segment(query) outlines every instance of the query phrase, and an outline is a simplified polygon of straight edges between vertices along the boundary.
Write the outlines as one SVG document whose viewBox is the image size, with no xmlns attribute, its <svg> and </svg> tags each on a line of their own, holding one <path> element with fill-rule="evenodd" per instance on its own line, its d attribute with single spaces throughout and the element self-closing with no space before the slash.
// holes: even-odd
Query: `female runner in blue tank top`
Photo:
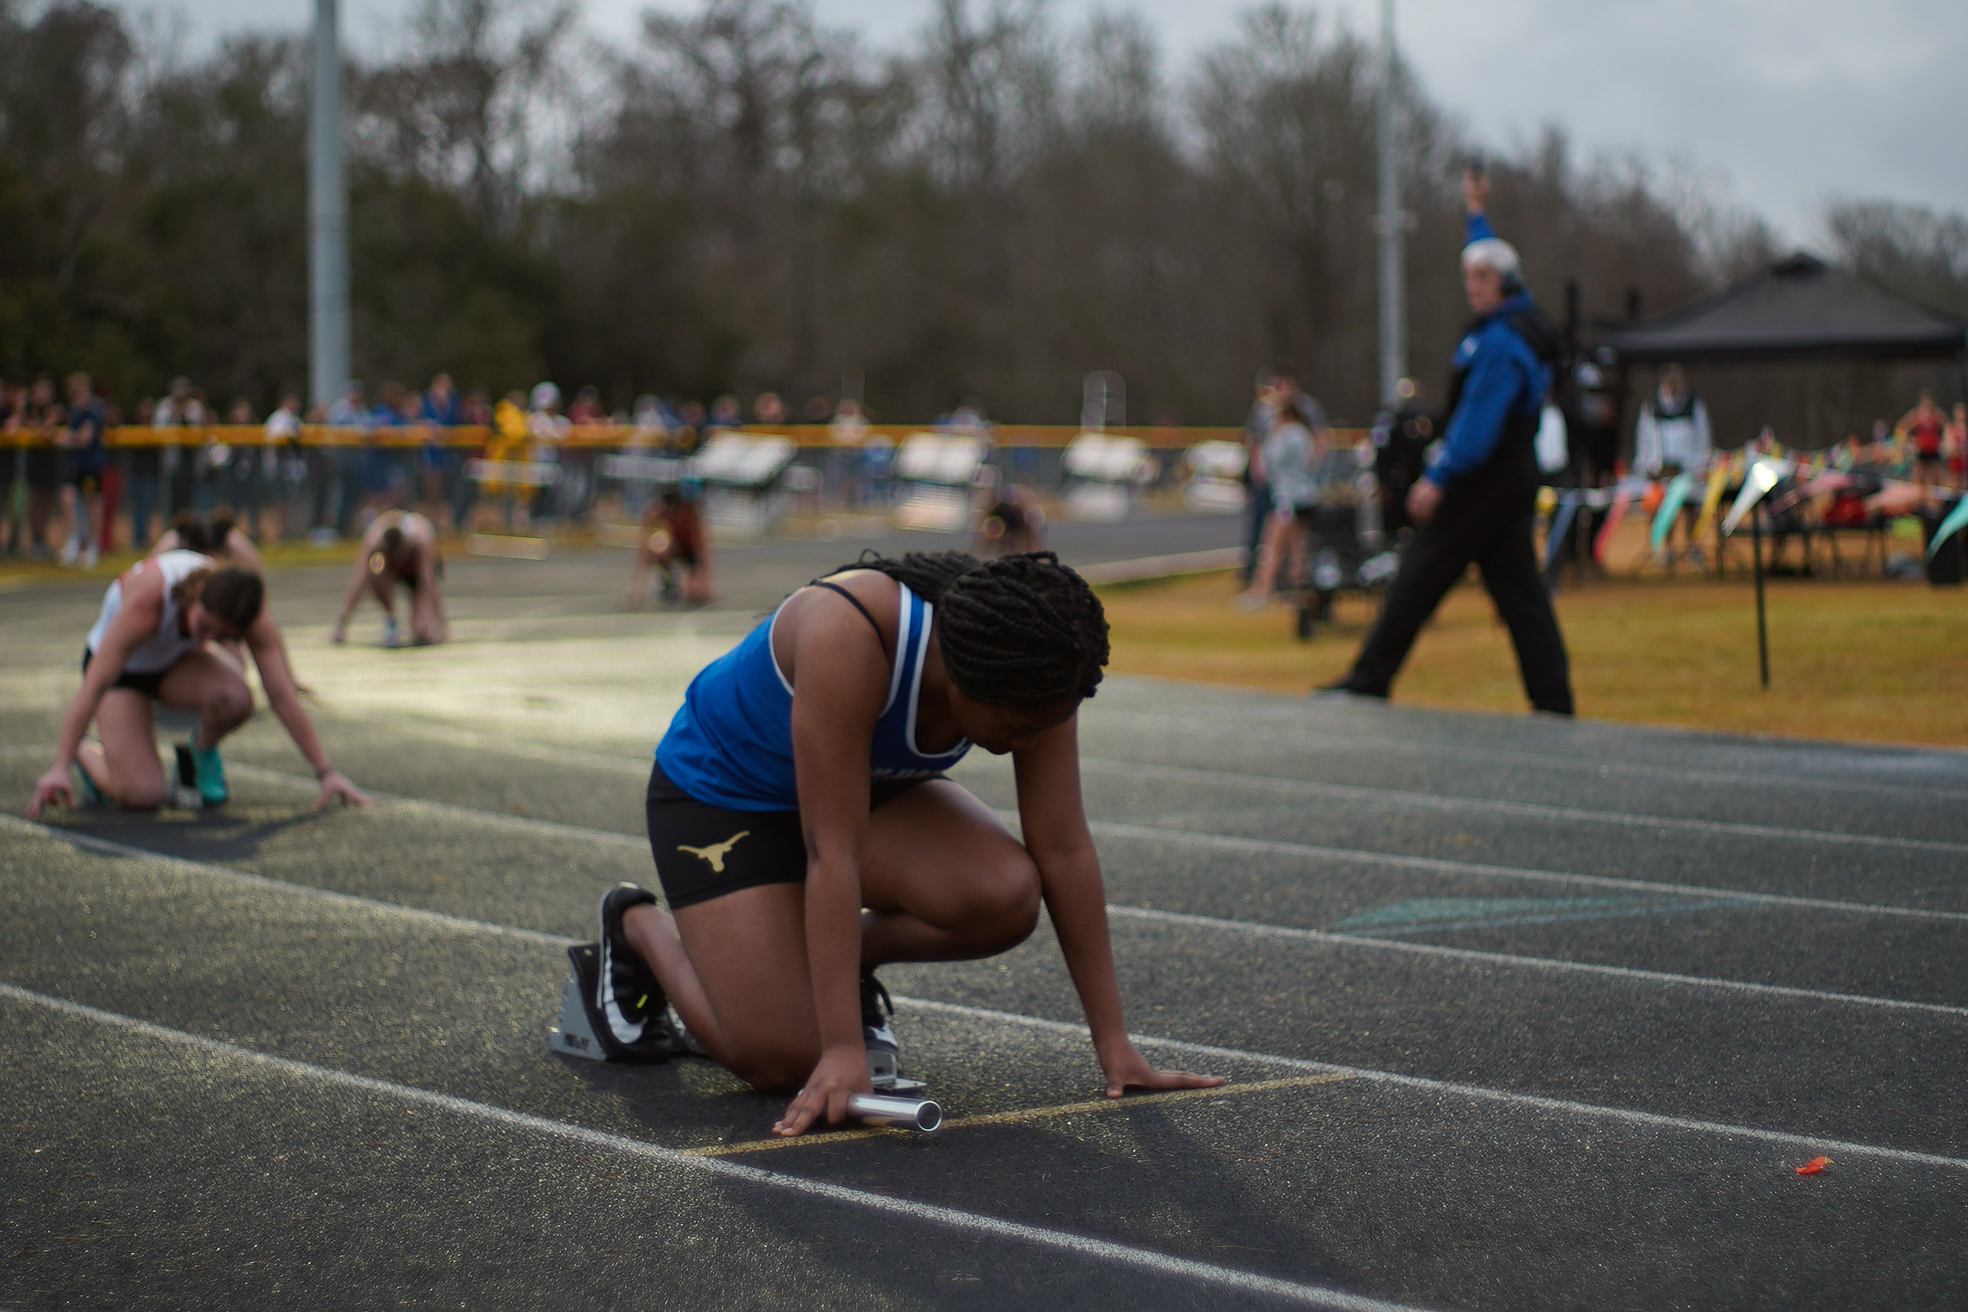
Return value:
<svg viewBox="0 0 1968 1312">
<path fill-rule="evenodd" d="M 1077 762 L 1076 711 L 1098 684 L 1108 652 L 1104 613 L 1085 581 L 1046 552 L 981 562 L 956 552 L 861 561 L 794 593 L 739 646 L 699 674 L 658 750 L 647 804 L 652 851 L 671 910 L 631 884 L 606 894 L 588 1004 L 603 1044 L 616 1059 L 660 1060 L 681 1049 L 665 1018 L 671 1004 L 704 1053 L 763 1091 L 799 1091 L 774 1129 L 785 1136 L 844 1119 L 849 1095 L 872 1088 L 870 1062 L 889 1044 L 873 969 L 890 962 L 978 959 L 1008 950 L 1028 937 L 1044 904 L 1081 998 L 1108 1092 L 1214 1086 L 1221 1078 L 1153 1069 L 1127 1037 L 1107 931 L 1101 869 L 1082 809 Z M 940 774 L 974 745 L 1013 757 L 1022 843 L 977 798 Z"/>
</svg>

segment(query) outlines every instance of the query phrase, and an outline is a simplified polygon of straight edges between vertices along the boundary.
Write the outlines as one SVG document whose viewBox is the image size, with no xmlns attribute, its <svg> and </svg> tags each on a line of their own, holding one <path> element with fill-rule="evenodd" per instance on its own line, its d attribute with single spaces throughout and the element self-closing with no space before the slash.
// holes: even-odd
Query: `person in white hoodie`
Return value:
<svg viewBox="0 0 1968 1312">
<path fill-rule="evenodd" d="M 1655 397 L 1642 406 L 1635 433 L 1635 472 L 1647 478 L 1668 478 L 1685 471 L 1700 471 L 1709 464 L 1712 452 L 1712 433 L 1706 404 L 1691 391 L 1680 365 L 1669 364 L 1662 369 Z M 1693 536 L 1697 513 L 1694 504 L 1686 504 L 1680 517 L 1691 557 L 1699 559 L 1700 549 Z"/>
</svg>

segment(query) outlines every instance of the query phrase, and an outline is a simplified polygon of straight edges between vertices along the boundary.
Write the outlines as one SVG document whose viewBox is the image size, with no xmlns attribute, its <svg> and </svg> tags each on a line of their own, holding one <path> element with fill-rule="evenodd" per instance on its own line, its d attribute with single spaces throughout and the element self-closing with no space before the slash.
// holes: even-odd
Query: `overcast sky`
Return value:
<svg viewBox="0 0 1968 1312">
<path fill-rule="evenodd" d="M 1496 150 L 1529 140 L 1548 122 L 1563 126 L 1583 153 L 1637 151 L 1660 163 L 1678 162 L 1714 179 L 1727 199 L 1761 213 L 1795 241 L 1819 245 L 1818 215 L 1831 197 L 1882 197 L 1968 213 L 1968 2 L 1950 0 L 1397 0 L 1398 39 L 1434 101 L 1465 122 L 1479 141 Z M 1160 35 L 1172 71 L 1179 71 L 1200 52 L 1234 35 L 1243 5 L 1202 0 L 1052 0 L 1053 20 L 1068 33 L 1096 9 L 1139 12 Z M 229 32 L 256 27 L 304 27 L 313 14 L 309 0 L 186 0 L 161 11 L 182 13 L 189 47 L 199 51 Z M 933 0 L 816 0 L 822 22 L 891 49 L 908 45 L 933 11 Z M 389 48 L 416 0 L 342 0 L 345 42 L 367 53 Z M 650 0 L 582 0 L 586 27 L 605 38 L 630 38 Z M 1328 0 L 1315 6 L 1322 18 L 1367 34 L 1379 32 L 1379 0 Z M 666 11 L 691 12 L 694 0 L 653 0 Z"/>
</svg>

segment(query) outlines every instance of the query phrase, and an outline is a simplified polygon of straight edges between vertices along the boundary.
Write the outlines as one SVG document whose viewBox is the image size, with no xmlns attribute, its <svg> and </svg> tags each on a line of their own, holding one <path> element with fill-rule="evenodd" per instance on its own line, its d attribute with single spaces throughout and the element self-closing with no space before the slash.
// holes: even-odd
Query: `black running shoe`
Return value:
<svg viewBox="0 0 1968 1312">
<path fill-rule="evenodd" d="M 590 1012 L 597 1036 L 613 1059 L 663 1060 L 674 1054 L 675 1038 L 666 1019 L 667 1000 L 655 975 L 629 943 L 621 925 L 625 912 L 634 906 L 657 901 L 652 893 L 626 882 L 607 892 L 600 903 L 596 969 L 590 999 Z M 652 1044 L 662 1055 L 637 1057 L 629 1055 Z"/>
<path fill-rule="evenodd" d="M 588 1028 L 592 1033 L 601 1058 L 610 1062 L 660 1063 L 687 1051 L 671 1028 L 666 1016 L 655 1014 L 644 1021 L 641 1036 L 635 1044 L 623 1045 L 610 1033 L 596 1004 L 601 976 L 598 944 L 579 944 L 568 948 Z"/>
<path fill-rule="evenodd" d="M 860 984 L 865 1046 L 872 1080 L 878 1088 L 891 1086 L 900 1078 L 899 1061 L 899 1047 L 890 1023 L 893 1011 L 893 1003 L 888 992 L 871 970 L 862 974 Z"/>
</svg>

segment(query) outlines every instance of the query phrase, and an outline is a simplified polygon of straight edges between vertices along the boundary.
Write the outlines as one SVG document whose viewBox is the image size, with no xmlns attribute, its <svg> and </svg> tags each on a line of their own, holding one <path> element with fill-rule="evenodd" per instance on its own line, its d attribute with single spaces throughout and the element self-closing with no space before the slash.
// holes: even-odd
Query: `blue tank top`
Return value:
<svg viewBox="0 0 1968 1312">
<path fill-rule="evenodd" d="M 779 610 L 731 651 L 702 670 L 689 685 L 684 702 L 655 752 L 662 771 L 678 787 L 698 801 L 744 811 L 793 810 L 798 804 L 791 730 L 792 687 L 779 670 L 772 649 L 772 632 Z M 915 747 L 915 721 L 934 608 L 898 581 L 900 602 L 897 638 L 888 699 L 875 725 L 870 751 L 871 781 L 925 778 L 952 767 L 971 747 L 965 739 L 943 754 L 925 754 Z"/>
</svg>

